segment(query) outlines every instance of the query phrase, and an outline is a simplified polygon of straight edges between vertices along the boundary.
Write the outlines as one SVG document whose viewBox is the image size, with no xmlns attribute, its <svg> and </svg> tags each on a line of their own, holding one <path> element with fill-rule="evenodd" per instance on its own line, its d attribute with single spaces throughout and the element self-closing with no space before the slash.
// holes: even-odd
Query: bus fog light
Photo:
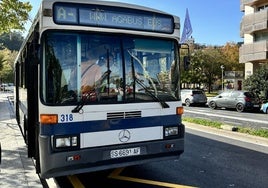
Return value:
<svg viewBox="0 0 268 188">
<path fill-rule="evenodd" d="M 72 146 L 78 146 L 78 142 L 77 137 L 72 137 L 72 143 L 71 141 Z"/>
<path fill-rule="evenodd" d="M 165 137 L 171 136 L 178 135 L 178 127 L 177 126 L 175 127 L 165 127 L 165 132 L 164 130 L 165 134 Z"/>
</svg>

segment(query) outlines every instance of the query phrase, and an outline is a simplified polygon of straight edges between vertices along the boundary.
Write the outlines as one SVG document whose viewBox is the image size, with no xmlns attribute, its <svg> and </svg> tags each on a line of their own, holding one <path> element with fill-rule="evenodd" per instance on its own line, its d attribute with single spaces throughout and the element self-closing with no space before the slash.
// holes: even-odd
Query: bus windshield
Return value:
<svg viewBox="0 0 268 188">
<path fill-rule="evenodd" d="M 179 100 L 179 88 L 177 56 L 178 48 L 176 41 L 164 39 L 147 38 L 108 34 L 79 33 L 57 32 L 56 31 L 44 33 L 42 41 L 42 62 L 41 96 L 44 103 L 51 105 L 71 105 L 78 104 L 82 102 L 86 104 L 95 104 L 99 103 L 104 104 L 123 102 L 125 103 L 132 102 L 172 101 Z"/>
</svg>

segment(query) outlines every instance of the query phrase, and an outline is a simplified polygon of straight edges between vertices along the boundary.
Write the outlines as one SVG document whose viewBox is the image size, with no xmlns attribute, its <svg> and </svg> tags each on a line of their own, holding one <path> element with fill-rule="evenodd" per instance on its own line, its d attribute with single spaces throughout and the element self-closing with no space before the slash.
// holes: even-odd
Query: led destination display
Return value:
<svg viewBox="0 0 268 188">
<path fill-rule="evenodd" d="M 59 3 L 54 4 L 53 18 L 55 23 L 59 24 L 63 24 L 84 25 L 100 27 L 118 28 L 133 29 L 133 30 L 150 31 L 164 33 L 173 33 L 174 26 L 173 22 L 173 17 L 168 15 L 143 11 L 139 11 L 131 9 L 122 8 L 106 6 L 94 5 L 87 6 L 79 4 L 74 6 L 73 4 Z"/>
</svg>

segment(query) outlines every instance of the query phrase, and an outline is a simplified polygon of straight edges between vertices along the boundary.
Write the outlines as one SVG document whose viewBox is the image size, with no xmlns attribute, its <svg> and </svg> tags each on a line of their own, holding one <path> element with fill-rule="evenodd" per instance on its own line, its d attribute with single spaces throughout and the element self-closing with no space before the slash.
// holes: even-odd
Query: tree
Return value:
<svg viewBox="0 0 268 188">
<path fill-rule="evenodd" d="M 204 51 L 203 67 L 203 72 L 206 78 L 206 80 L 205 80 L 208 86 L 208 92 L 210 93 L 212 90 L 212 86 L 217 80 L 221 78 L 221 65 L 224 65 L 224 59 L 220 49 L 216 48 L 208 48 L 208 49 Z"/>
<path fill-rule="evenodd" d="M 1 24 L 0 30 L 0 34 L 4 33 L 8 33 L 12 31 L 13 30 L 23 30 L 24 28 L 25 23 L 28 21 L 28 13 L 31 11 L 32 7 L 29 2 L 21 2 L 18 0 L 1 0 L 0 3 L 0 26 Z"/>
<path fill-rule="evenodd" d="M 7 82 L 9 83 L 14 82 L 14 62 L 17 55 L 17 51 L 11 51 L 7 49 L 0 51 L 0 77 L 2 82 Z"/>
<path fill-rule="evenodd" d="M 0 53 L 0 84 L 2 84 L 3 79 L 1 74 L 3 73 L 1 73 L 4 67 L 5 58 L 3 54 Z"/>
<path fill-rule="evenodd" d="M 22 33 L 17 32 L 13 32 L 11 33 L 5 33 L 1 35 L 0 36 L 0 50 L 4 50 L 6 48 L 12 51 L 15 50 L 15 51 L 19 51 L 21 45 L 24 39 L 22 35 L 20 34 Z"/>
<path fill-rule="evenodd" d="M 0 53 L 0 70 L 1 72 L 4 66 L 4 62 L 6 61 L 4 55 Z"/>
<path fill-rule="evenodd" d="M 224 62 L 225 70 L 232 71 L 244 71 L 244 63 L 239 63 L 239 46 L 237 44 L 228 42 L 221 49 L 221 51 L 224 57 Z"/>
<path fill-rule="evenodd" d="M 190 61 L 191 65 L 190 66 L 190 70 L 188 71 L 183 71 L 181 75 L 181 79 L 182 83 L 185 83 L 189 85 L 187 86 L 188 88 L 190 84 L 190 87 L 194 86 L 195 87 L 200 87 L 201 84 L 205 82 L 204 78 L 203 69 L 203 61 L 202 61 L 204 53 L 200 50 L 196 50 L 191 56 Z"/>
<path fill-rule="evenodd" d="M 219 48 L 210 47 L 206 47 L 208 48 L 195 50 L 195 51 L 191 56 L 191 67 L 189 71 L 187 72 L 183 72 L 182 75 L 181 79 L 182 83 L 187 83 L 192 85 L 196 85 L 200 86 L 202 84 L 208 87 L 208 92 L 211 92 L 212 88 L 212 86 L 215 82 L 217 80 L 221 77 L 221 70 L 220 66 L 225 63 L 224 62 L 224 57 L 221 52 Z"/>
<path fill-rule="evenodd" d="M 244 82 L 244 88 L 247 90 L 252 91 L 258 94 L 263 94 L 263 95 L 267 100 L 268 98 L 268 66 L 262 65 L 264 66 L 262 66 L 254 72 L 254 74 L 247 78 Z"/>
<path fill-rule="evenodd" d="M 191 67 L 188 72 L 182 71 L 181 76 L 181 83 L 187 83 L 187 84 L 195 87 L 196 85 L 200 87 L 202 85 L 206 86 L 210 93 L 213 85 L 218 82 L 218 85 L 220 85 L 222 77 L 222 72 L 221 65 L 225 66 L 225 71 L 244 71 L 244 64 L 239 64 L 239 46 L 233 43 L 226 43 L 226 45 L 221 47 L 215 46 L 202 46 L 198 45 L 194 46 L 198 49 L 195 49 L 191 56 Z"/>
</svg>

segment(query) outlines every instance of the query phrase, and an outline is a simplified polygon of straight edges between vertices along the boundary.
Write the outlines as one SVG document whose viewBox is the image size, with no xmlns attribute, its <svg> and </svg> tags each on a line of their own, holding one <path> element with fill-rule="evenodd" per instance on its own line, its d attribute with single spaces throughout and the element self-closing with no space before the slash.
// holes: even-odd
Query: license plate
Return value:
<svg viewBox="0 0 268 188">
<path fill-rule="evenodd" d="M 110 153 L 110 157 L 113 158 L 118 158 L 131 156 L 140 155 L 140 147 L 137 147 L 135 148 L 122 149 L 116 150 L 111 150 Z"/>
<path fill-rule="evenodd" d="M 252 105 L 255 107 L 261 107 L 258 105 Z"/>
</svg>

